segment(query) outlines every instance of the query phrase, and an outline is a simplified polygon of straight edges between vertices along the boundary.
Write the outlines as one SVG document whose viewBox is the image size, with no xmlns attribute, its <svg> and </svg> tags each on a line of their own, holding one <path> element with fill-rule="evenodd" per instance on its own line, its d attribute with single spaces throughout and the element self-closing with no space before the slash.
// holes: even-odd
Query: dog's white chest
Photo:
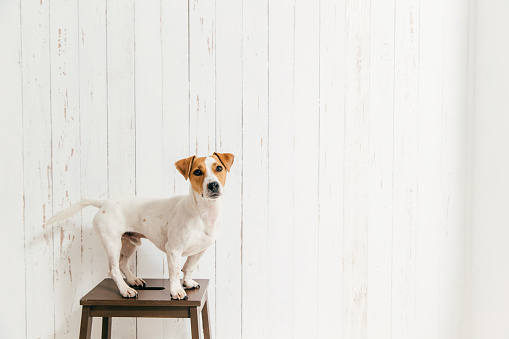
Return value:
<svg viewBox="0 0 509 339">
<path fill-rule="evenodd" d="M 203 229 L 196 228 L 189 231 L 186 235 L 184 239 L 184 246 L 182 256 L 190 256 L 201 252 L 213 244 L 216 238 L 215 233 L 207 232 Z"/>
</svg>

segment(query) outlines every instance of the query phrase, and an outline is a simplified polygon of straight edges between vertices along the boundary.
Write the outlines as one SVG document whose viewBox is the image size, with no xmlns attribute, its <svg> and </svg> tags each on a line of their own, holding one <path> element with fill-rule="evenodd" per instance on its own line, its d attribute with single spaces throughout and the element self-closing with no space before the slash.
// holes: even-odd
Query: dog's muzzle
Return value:
<svg viewBox="0 0 509 339">
<path fill-rule="evenodd" d="M 207 188 L 209 192 L 209 197 L 212 198 L 216 198 L 220 196 L 221 195 L 220 188 L 220 184 L 217 182 L 210 182 L 207 186 Z"/>
</svg>

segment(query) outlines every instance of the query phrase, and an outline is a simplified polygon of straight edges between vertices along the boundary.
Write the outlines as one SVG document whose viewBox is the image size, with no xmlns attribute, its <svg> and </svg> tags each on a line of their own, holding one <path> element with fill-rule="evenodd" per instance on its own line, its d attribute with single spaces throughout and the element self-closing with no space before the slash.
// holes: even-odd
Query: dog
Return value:
<svg viewBox="0 0 509 339">
<path fill-rule="evenodd" d="M 135 276 L 128 267 L 129 259 L 141 243 L 141 238 L 146 238 L 167 255 L 171 299 L 188 299 L 184 289 L 200 288 L 199 284 L 190 278 L 197 266 L 198 262 L 208 247 L 214 243 L 221 224 L 224 188 L 226 180 L 226 172 L 229 172 L 234 160 L 234 154 L 216 152 L 212 155 L 198 158 L 193 156 L 177 161 L 175 166 L 185 179 L 190 181 L 190 191 L 188 195 L 175 196 L 167 199 L 145 199 L 137 197 L 101 200 L 85 199 L 56 214 L 47 221 L 47 225 L 69 218 L 88 205 L 100 208 L 93 220 L 94 229 L 99 236 L 106 251 L 109 263 L 109 276 L 114 280 L 122 297 L 131 298 L 137 296 L 137 291 L 130 286 L 144 286 L 146 281 Z M 179 265 L 181 257 L 188 257 L 182 269 L 184 277 L 182 286 L 179 278 L 180 270 Z M 120 272 L 124 273 L 127 283 L 123 279 Z"/>
</svg>

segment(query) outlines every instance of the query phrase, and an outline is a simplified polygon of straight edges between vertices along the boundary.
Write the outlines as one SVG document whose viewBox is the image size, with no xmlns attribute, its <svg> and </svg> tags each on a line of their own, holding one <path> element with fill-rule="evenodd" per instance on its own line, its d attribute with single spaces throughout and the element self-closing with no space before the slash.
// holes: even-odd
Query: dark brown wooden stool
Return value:
<svg viewBox="0 0 509 339">
<path fill-rule="evenodd" d="M 91 338 L 92 317 L 102 317 L 102 338 L 111 338 L 111 317 L 140 317 L 163 318 L 191 318 L 192 339 L 202 338 L 201 334 L 200 317 L 202 320 L 205 339 L 210 339 L 210 327 L 208 309 L 207 288 L 210 280 L 204 279 L 196 279 L 201 288 L 187 291 L 188 300 L 172 300 L 170 296 L 168 279 L 145 279 L 147 285 L 144 289 L 138 288 L 138 298 L 123 298 L 120 294 L 116 285 L 112 279 L 105 279 L 79 300 L 82 307 L 82 316 L 80 332 L 80 339 Z"/>
</svg>

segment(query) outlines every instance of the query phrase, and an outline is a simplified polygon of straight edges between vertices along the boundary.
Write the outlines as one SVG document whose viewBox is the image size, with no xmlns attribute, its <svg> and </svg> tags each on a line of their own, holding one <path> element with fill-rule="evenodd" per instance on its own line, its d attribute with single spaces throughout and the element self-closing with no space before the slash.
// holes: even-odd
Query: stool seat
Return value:
<svg viewBox="0 0 509 339">
<path fill-rule="evenodd" d="M 125 298 L 121 296 L 116 285 L 112 279 L 105 279 L 79 300 L 82 307 L 82 316 L 80 332 L 80 338 L 90 338 L 92 321 L 92 317 L 102 317 L 102 338 L 111 338 L 111 317 L 140 317 L 163 318 L 191 318 L 192 339 L 201 339 L 200 317 L 203 323 L 203 333 L 206 339 L 210 339 L 210 328 L 207 298 L 208 279 L 195 279 L 201 288 L 186 291 L 188 300 L 173 300 L 169 294 L 169 279 L 144 279 L 147 286 L 138 288 L 138 298 Z"/>
</svg>

